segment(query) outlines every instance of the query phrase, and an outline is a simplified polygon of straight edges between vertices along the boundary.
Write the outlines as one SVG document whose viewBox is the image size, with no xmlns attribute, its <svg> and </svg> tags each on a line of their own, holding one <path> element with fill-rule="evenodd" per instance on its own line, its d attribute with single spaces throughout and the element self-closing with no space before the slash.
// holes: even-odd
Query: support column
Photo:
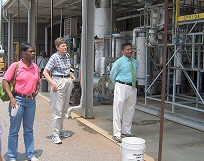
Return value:
<svg viewBox="0 0 204 161">
<path fill-rule="evenodd" d="M 13 25 L 14 27 L 13 22 L 13 14 L 11 14 L 9 15 L 8 28 L 8 66 L 10 66 L 14 59 L 14 55 L 13 44 Z"/>
<path fill-rule="evenodd" d="M 82 91 L 84 95 L 84 102 L 85 100 L 84 107 L 83 116 L 86 118 L 92 118 L 93 116 L 93 82 L 94 62 L 94 30 L 95 4 L 95 0 L 91 0 L 87 1 L 88 0 L 82 0 L 82 48 L 81 58 L 82 80 Z"/>
<path fill-rule="evenodd" d="M 29 24 L 28 29 L 29 38 L 28 41 L 31 45 L 35 46 L 35 1 L 31 1 L 31 8 L 30 12 L 28 9 L 28 20 Z"/>
<path fill-rule="evenodd" d="M 28 31 L 27 36 L 28 34 L 27 40 L 30 44 L 31 41 L 31 28 L 32 24 L 31 19 L 31 11 L 29 8 L 28 13 Z"/>
<path fill-rule="evenodd" d="M 45 27 L 45 49 L 46 55 L 49 55 L 48 50 L 48 29 L 49 28 Z"/>
</svg>

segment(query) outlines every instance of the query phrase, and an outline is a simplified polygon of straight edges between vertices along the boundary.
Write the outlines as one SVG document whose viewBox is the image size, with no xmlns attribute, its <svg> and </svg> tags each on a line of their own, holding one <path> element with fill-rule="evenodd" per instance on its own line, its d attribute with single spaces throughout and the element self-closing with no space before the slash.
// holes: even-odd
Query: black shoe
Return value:
<svg viewBox="0 0 204 161">
<path fill-rule="evenodd" d="M 121 137 L 117 136 L 113 136 L 113 140 L 117 143 L 121 143 L 122 141 Z"/>
<path fill-rule="evenodd" d="M 132 133 L 130 134 L 122 134 L 123 137 L 135 137 Z"/>
</svg>

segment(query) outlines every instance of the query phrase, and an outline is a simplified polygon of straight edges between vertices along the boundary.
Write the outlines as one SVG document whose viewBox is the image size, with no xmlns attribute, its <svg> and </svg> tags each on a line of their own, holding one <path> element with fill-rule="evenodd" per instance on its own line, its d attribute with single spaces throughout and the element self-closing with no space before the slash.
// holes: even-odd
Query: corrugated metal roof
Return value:
<svg viewBox="0 0 204 161">
<path fill-rule="evenodd" d="M 53 21 L 55 21 L 60 20 L 61 14 L 62 13 L 63 18 L 80 17 L 82 16 L 82 0 L 53 0 Z M 31 4 L 30 0 L 20 0 L 19 3 L 19 11 L 18 8 L 18 1 L 14 0 L 8 0 L 3 6 L 3 13 L 5 17 L 9 15 L 9 14 L 13 14 L 14 20 L 18 18 L 18 12 L 20 13 L 19 18 L 20 16 L 21 22 L 27 21 L 28 13 L 28 9 L 30 9 L 31 5 Z M 129 15 L 136 14 L 139 7 L 144 6 L 144 1 L 140 2 L 136 0 L 114 0 L 113 3 L 113 7 L 115 11 L 116 14 L 116 18 Z M 39 22 L 44 23 L 49 23 L 51 15 L 51 0 L 38 0 L 38 16 Z M 111 0 L 108 1 L 111 2 Z"/>
</svg>

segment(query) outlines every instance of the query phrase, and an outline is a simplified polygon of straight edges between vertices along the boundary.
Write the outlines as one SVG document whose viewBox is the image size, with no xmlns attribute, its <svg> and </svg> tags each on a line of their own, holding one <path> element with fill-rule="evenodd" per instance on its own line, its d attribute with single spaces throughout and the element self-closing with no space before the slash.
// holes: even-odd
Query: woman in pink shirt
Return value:
<svg viewBox="0 0 204 161">
<path fill-rule="evenodd" d="M 18 161 L 18 135 L 20 128 L 22 119 L 23 120 L 24 140 L 26 151 L 26 156 L 28 160 L 33 161 L 39 161 L 35 156 L 34 151 L 34 144 L 33 127 L 35 115 L 36 107 L 36 102 L 35 98 L 38 93 L 39 89 L 40 77 L 40 71 L 37 65 L 31 61 L 35 58 L 35 52 L 34 47 L 30 44 L 25 42 L 21 44 L 20 48 L 23 58 L 19 62 L 15 62 L 10 65 L 8 69 L 3 78 L 2 84 L 10 99 L 9 107 L 10 119 L 10 127 L 8 141 L 8 156 L 11 161 Z M 15 74 L 14 75 L 15 71 L 16 67 L 17 69 L 16 81 L 14 89 L 15 93 L 11 93 L 9 86 L 9 82 L 11 81 Z M 12 116 L 11 111 L 15 108 L 19 108 L 16 116 Z"/>
</svg>

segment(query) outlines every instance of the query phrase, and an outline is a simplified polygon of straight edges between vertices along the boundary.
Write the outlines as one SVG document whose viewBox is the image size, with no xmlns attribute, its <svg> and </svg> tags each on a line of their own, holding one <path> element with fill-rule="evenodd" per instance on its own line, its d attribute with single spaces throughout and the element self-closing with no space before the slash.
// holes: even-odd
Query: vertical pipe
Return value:
<svg viewBox="0 0 204 161">
<path fill-rule="evenodd" d="M 168 72 L 167 79 L 167 91 L 166 89 L 167 93 L 167 101 L 169 101 L 170 97 L 169 98 L 170 90 L 170 79 L 172 75 L 170 72 L 172 71 L 169 69 L 170 65 L 169 63 L 168 65 L 167 74 Z M 170 57 L 169 51 L 171 50 L 169 49 L 168 48 L 168 53 L 167 57 Z M 163 53 L 162 51 L 161 53 Z"/>
<path fill-rule="evenodd" d="M 175 113 L 175 109 L 176 95 L 176 70 L 174 70 L 173 73 L 173 89 L 172 102 L 173 102 L 172 107 L 172 113 Z M 175 59 L 175 58 L 174 57 L 174 59 Z"/>
<path fill-rule="evenodd" d="M 173 43 L 175 38 L 176 32 L 175 22 L 176 20 L 176 14 L 175 13 L 176 7 L 177 6 L 173 5 L 172 14 L 173 15 L 172 18 L 172 26 L 174 26 L 174 28 L 172 30 L 172 45 Z M 173 0 L 173 4 L 175 4 L 175 0 Z"/>
<path fill-rule="evenodd" d="M 38 0 L 36 0 L 36 14 L 35 27 L 36 25 L 35 30 L 36 30 L 35 37 L 36 50 L 36 54 L 35 61 L 37 64 L 38 53 L 39 55 L 38 46 Z"/>
<path fill-rule="evenodd" d="M 200 91 L 200 71 L 197 71 L 197 91 Z M 199 99 L 198 95 L 196 95 L 196 108 L 198 108 L 198 103 Z"/>
<path fill-rule="evenodd" d="M 29 44 L 31 40 L 31 9 L 29 9 L 28 12 L 28 29 L 27 36 L 28 34 L 27 41 Z"/>
<path fill-rule="evenodd" d="M 45 50 L 47 56 L 48 54 L 48 28 L 46 26 L 45 31 Z"/>
<path fill-rule="evenodd" d="M 164 22 L 165 20 L 164 27 L 164 49 L 163 62 L 163 66 L 162 83 L 162 92 L 161 109 L 160 125 L 160 129 L 159 144 L 158 161 L 161 161 L 162 159 L 162 150 L 163 138 L 164 122 L 164 109 L 165 101 L 166 93 L 165 95 L 166 79 L 166 63 L 167 47 L 167 40 L 168 24 L 168 0 L 165 0 L 165 18 Z"/>
<path fill-rule="evenodd" d="M 61 9 L 61 13 L 60 24 L 60 37 L 62 37 L 62 19 L 63 13 L 63 9 Z"/>
<path fill-rule="evenodd" d="M 110 21 L 111 21 L 110 26 L 110 51 L 108 55 L 109 58 L 112 54 L 112 41 L 113 27 L 113 0 L 111 0 L 111 8 Z"/>
<path fill-rule="evenodd" d="M 180 14 L 180 0 L 176 0 L 176 12 L 175 25 L 177 29 L 178 27 L 178 18 Z"/>
<path fill-rule="evenodd" d="M 146 74 L 145 89 L 146 93 L 145 91 L 145 105 L 149 104 L 148 103 L 148 99 L 147 98 L 148 94 L 147 87 L 148 89 L 149 80 L 150 76 L 148 70 L 149 72 L 148 68 L 149 70 L 150 66 L 148 62 L 149 58 L 147 45 L 145 45 L 145 49 L 146 57 L 145 62 L 146 60 L 146 72 L 145 70 Z M 148 40 L 147 39 L 148 39 L 146 35 L 146 40 L 145 39 L 146 43 Z"/>
<path fill-rule="evenodd" d="M 192 61 L 191 68 L 194 68 L 195 66 L 195 35 L 192 35 Z"/>
<path fill-rule="evenodd" d="M 81 55 L 82 60 L 81 62 L 82 66 L 81 69 L 83 70 L 82 75 L 82 94 L 84 97 L 82 101 L 86 100 L 85 101 L 85 106 L 83 116 L 86 118 L 92 118 L 93 116 L 93 85 L 94 57 L 94 32 L 92 32 L 94 29 L 94 22 L 93 22 L 95 15 L 95 0 L 89 0 L 91 1 L 83 0 L 82 1 L 82 44 L 82 50 Z"/>
<path fill-rule="evenodd" d="M 106 44 L 105 46 L 106 40 L 105 36 L 103 39 L 103 57 L 107 56 L 105 54 L 105 50 Z"/>
<path fill-rule="evenodd" d="M 174 26 L 174 31 L 172 31 L 172 44 L 174 40 L 174 39 L 178 39 L 178 17 L 180 13 L 180 8 L 179 8 L 180 0 L 179 1 L 177 0 L 176 1 L 176 6 L 174 5 L 176 7 L 173 7 L 173 15 L 172 22 L 175 27 Z M 175 98 L 176 94 L 176 70 L 173 70 L 173 88 L 172 103 L 173 101 L 172 108 L 172 113 L 175 113 L 175 104 L 174 104 L 176 100 Z M 178 45 L 175 45 L 174 52 L 179 48 Z M 174 58 L 174 66 L 176 66 L 176 58 Z M 176 11 L 175 15 L 174 13 L 174 8 Z M 173 3 L 175 3 L 175 0 L 174 1 Z M 168 84 L 166 85 L 169 85 L 169 81 Z M 174 21 L 175 19 L 175 23 Z"/>
<path fill-rule="evenodd" d="M 2 44 L 2 49 L 6 48 L 5 47 L 5 39 L 4 41 L 5 36 L 3 34 L 2 37 L 2 41 L 1 39 L 2 43 L 1 46 Z M 2 24 L 2 33 L 5 33 L 6 28 L 5 30 L 6 26 L 5 24 Z M 6 18 L 5 20 L 8 22 Z"/>
<path fill-rule="evenodd" d="M 19 46 L 15 48 L 18 49 L 20 49 L 20 0 L 18 0 L 18 41 L 19 43 L 15 44 Z M 20 51 L 16 51 L 16 59 L 15 57 L 16 61 L 20 61 L 19 60 Z"/>
<path fill-rule="evenodd" d="M 13 15 L 11 14 L 9 15 L 8 30 L 8 66 L 10 66 L 12 62 L 13 58 Z"/>
<path fill-rule="evenodd" d="M 35 29 L 35 19 L 36 21 L 35 16 L 36 16 L 35 13 L 36 15 L 35 10 L 36 10 L 35 7 L 35 1 L 31 1 L 31 8 L 30 23 L 30 29 L 31 27 L 30 32 L 31 32 L 30 35 L 31 35 L 30 38 L 30 42 L 34 47 L 36 43 L 35 42 L 35 32 L 36 34 Z"/>
<path fill-rule="evenodd" d="M 53 0 L 51 0 L 51 25 L 50 38 L 50 57 L 53 53 L 52 49 L 53 43 Z"/>
</svg>

